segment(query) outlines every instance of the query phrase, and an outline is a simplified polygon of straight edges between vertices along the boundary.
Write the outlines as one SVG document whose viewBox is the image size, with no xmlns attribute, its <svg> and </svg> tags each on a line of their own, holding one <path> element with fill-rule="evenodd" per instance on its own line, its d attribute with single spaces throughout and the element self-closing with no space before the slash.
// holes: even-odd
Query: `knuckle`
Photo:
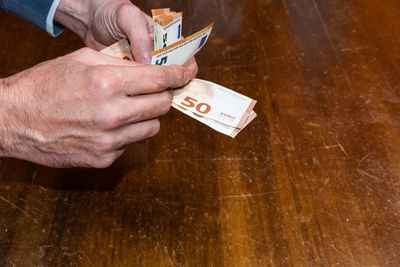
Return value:
<svg viewBox="0 0 400 267">
<path fill-rule="evenodd" d="M 195 78 L 197 76 L 198 72 L 199 68 L 198 70 L 198 66 L 195 62 L 193 69 L 193 73 Z"/>
<path fill-rule="evenodd" d="M 80 59 L 86 55 L 90 55 L 93 51 L 91 48 L 85 47 L 83 48 L 82 48 L 73 52 L 70 54 L 68 56 L 75 60 L 79 60 Z"/>
<path fill-rule="evenodd" d="M 95 159 L 92 164 L 94 168 L 106 168 L 110 166 L 115 161 L 116 157 L 111 156 L 107 154 L 108 155 L 103 155 Z"/>
<path fill-rule="evenodd" d="M 160 99 L 161 103 L 160 104 L 160 111 L 164 114 L 169 113 L 167 112 L 171 109 L 172 97 L 171 93 L 170 93 L 166 91 L 162 93 Z"/>
<path fill-rule="evenodd" d="M 84 48 L 80 48 L 79 50 L 76 50 L 81 53 L 90 53 L 94 50 L 88 47 L 82 47 Z"/>
<path fill-rule="evenodd" d="M 119 116 L 115 110 L 107 105 L 106 107 L 101 108 L 99 112 L 96 117 L 95 122 L 101 129 L 110 129 L 117 128 L 120 124 L 122 120 L 121 116 Z"/>
<path fill-rule="evenodd" d="M 108 94 L 113 92 L 120 88 L 122 84 L 122 80 L 120 76 L 116 73 L 111 71 L 106 68 L 102 67 L 96 67 L 94 68 L 93 68 L 89 75 L 89 81 L 91 86 L 93 90 L 98 93 L 99 92 L 103 94 Z"/>
<path fill-rule="evenodd" d="M 140 10 L 134 6 L 129 3 L 123 3 L 118 7 L 117 12 L 119 14 L 121 14 L 129 16 L 135 16 L 139 14 L 140 14 Z"/>
<path fill-rule="evenodd" d="M 169 87 L 169 76 L 168 72 L 165 68 L 161 67 L 157 68 L 154 75 L 155 75 L 155 79 L 157 87 L 157 89 L 161 90 L 166 88 Z"/>
<path fill-rule="evenodd" d="M 173 70 L 172 72 L 174 76 L 174 80 L 179 81 L 182 85 L 185 79 L 185 68 L 181 66 L 177 65 L 170 65 L 172 66 L 168 66 Z"/>
<path fill-rule="evenodd" d="M 84 47 L 78 50 L 77 51 L 78 54 L 88 54 L 93 52 L 93 49 L 92 49 L 88 47 Z"/>
<path fill-rule="evenodd" d="M 151 124 L 150 130 L 148 136 L 148 137 L 152 137 L 159 133 L 160 129 L 160 122 L 157 118 L 155 121 L 154 119 L 152 126 Z"/>
<path fill-rule="evenodd" d="M 110 129 L 118 127 L 120 124 L 121 120 L 118 116 L 114 114 L 109 114 L 111 115 L 106 116 L 103 124 L 105 127 Z"/>
<path fill-rule="evenodd" d="M 113 129 L 118 127 L 120 123 L 120 118 L 117 117 L 117 116 L 110 114 L 112 115 L 105 116 L 102 122 L 101 122 L 103 127 L 107 129 Z"/>
<path fill-rule="evenodd" d="M 114 140 L 111 136 L 104 136 L 100 138 L 99 138 L 95 145 L 95 149 L 101 152 L 110 151 L 114 150 L 116 144 Z"/>
<path fill-rule="evenodd" d="M 181 66 L 177 65 L 173 66 L 175 67 L 177 72 L 179 76 L 178 77 L 180 81 L 184 81 L 185 77 L 185 68 Z"/>
</svg>

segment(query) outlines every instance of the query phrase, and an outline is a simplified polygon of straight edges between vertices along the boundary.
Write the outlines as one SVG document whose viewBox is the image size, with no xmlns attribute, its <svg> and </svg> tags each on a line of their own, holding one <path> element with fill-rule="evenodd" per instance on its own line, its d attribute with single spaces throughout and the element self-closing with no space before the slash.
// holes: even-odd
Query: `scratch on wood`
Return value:
<svg viewBox="0 0 400 267">
<path fill-rule="evenodd" d="M 225 237 L 223 237 L 221 238 L 231 243 L 232 244 L 237 245 L 244 248 L 248 248 L 248 246 L 249 245 L 245 244 L 231 240 Z"/>
<path fill-rule="evenodd" d="M 339 147 L 339 145 L 329 145 L 329 146 L 324 143 L 323 144 L 325 149 L 328 149 L 326 150 L 333 148 Z"/>
<path fill-rule="evenodd" d="M 361 174 L 374 179 L 375 180 L 379 183 L 382 183 L 384 180 L 383 179 L 371 174 L 369 174 L 369 173 L 358 168 L 357 171 Z"/>
<path fill-rule="evenodd" d="M 348 154 L 342 145 L 335 139 L 334 139 L 336 143 L 335 145 L 325 145 L 327 144 L 323 143 L 325 149 L 329 149 L 339 147 L 342 152 L 344 153 L 347 158 L 349 158 L 349 155 Z"/>
<path fill-rule="evenodd" d="M 47 191 L 47 189 L 42 186 L 39 185 L 39 189 L 40 188 L 45 191 Z"/>
<path fill-rule="evenodd" d="M 176 210 L 175 212 L 170 209 L 164 202 L 158 199 L 156 199 L 155 202 L 165 208 L 167 212 L 168 212 L 172 215 L 176 215 Z"/>
<path fill-rule="evenodd" d="M 346 155 L 347 158 L 349 158 L 349 156 L 342 145 L 335 139 L 333 140 L 335 140 L 337 144 L 345 155 Z"/>
<path fill-rule="evenodd" d="M 193 165 L 194 164 L 193 161 L 258 161 L 258 159 L 254 158 L 241 158 L 237 157 L 239 158 L 200 158 L 182 159 L 159 159 L 155 160 L 156 163 L 173 162 L 178 162 L 183 161 L 188 162 L 188 163 Z"/>
<path fill-rule="evenodd" d="M 339 223 L 347 227 L 347 225 L 343 222 L 337 217 L 336 217 L 325 210 L 322 210 L 322 212 L 326 213 L 328 216 L 332 218 Z"/>
<path fill-rule="evenodd" d="M 310 122 L 307 123 L 308 126 L 317 127 L 321 127 L 321 125 L 316 123 Z"/>
<path fill-rule="evenodd" d="M 94 265 L 90 259 L 89 258 L 84 251 L 81 251 L 81 254 L 84 256 L 91 266 L 95 266 Z"/>
<path fill-rule="evenodd" d="M 0 199 L 1 199 L 15 208 L 21 212 L 26 216 L 30 218 L 37 224 L 39 224 L 37 220 L 30 216 L 26 211 L 19 207 L 15 204 L 7 199 L 0 195 Z"/>
<path fill-rule="evenodd" d="M 322 25 L 330 43 L 330 45 L 332 49 L 337 62 L 343 74 L 350 89 L 353 89 L 352 85 L 349 78 L 342 65 L 339 59 L 339 58 L 336 47 L 335 46 L 333 42 L 333 40 L 329 32 L 326 24 L 322 16 L 319 8 L 315 0 L 312 0 L 313 5 L 318 15 Z"/>
<path fill-rule="evenodd" d="M 151 227 L 156 236 L 163 247 L 164 248 L 164 251 L 168 257 L 169 262 L 172 267 L 174 265 L 171 258 L 170 254 L 169 254 L 167 246 L 165 244 L 164 240 L 161 235 L 159 231 L 155 228 L 157 227 Z M 163 250 L 161 247 L 160 249 L 160 254 L 162 257 L 162 250 Z"/>
<path fill-rule="evenodd" d="M 75 256 L 80 254 L 81 255 L 87 260 L 90 265 L 94 267 L 94 265 L 90 259 L 88 257 L 84 251 L 80 250 L 76 251 L 71 253 L 66 251 L 64 253 L 63 251 L 63 256 L 71 257 L 69 258 L 75 257 Z"/>
<path fill-rule="evenodd" d="M 249 198 L 253 197 L 262 196 L 270 194 L 275 194 L 278 192 L 274 191 L 270 191 L 272 192 L 253 193 L 237 195 L 233 195 L 217 196 L 218 199 L 225 199 L 242 198 Z"/>
<path fill-rule="evenodd" d="M 262 242 L 249 237 L 250 236 L 244 235 L 242 233 L 241 237 L 248 240 L 260 245 L 266 247 L 268 247 L 267 244 L 266 244 Z"/>
<path fill-rule="evenodd" d="M 368 158 L 369 154 L 369 153 L 365 155 L 358 163 L 359 167 L 361 163 L 367 158 Z"/>
<path fill-rule="evenodd" d="M 347 256 L 340 251 L 332 244 L 331 243 L 331 247 L 339 254 L 348 260 L 354 263 L 359 266 L 367 266 L 365 265 L 364 265 Z"/>
<path fill-rule="evenodd" d="M 358 46 L 360 47 L 355 47 L 351 48 L 351 47 L 342 48 L 341 50 L 342 52 L 353 51 L 357 51 L 367 49 L 371 49 L 371 47 L 367 46 Z"/>
</svg>

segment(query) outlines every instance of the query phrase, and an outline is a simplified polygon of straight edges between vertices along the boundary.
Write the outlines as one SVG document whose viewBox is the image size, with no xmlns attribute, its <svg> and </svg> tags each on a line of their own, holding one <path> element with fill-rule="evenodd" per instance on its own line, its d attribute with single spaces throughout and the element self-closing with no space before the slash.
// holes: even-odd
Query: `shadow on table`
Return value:
<svg viewBox="0 0 400 267">
<path fill-rule="evenodd" d="M 45 188 L 49 188 L 61 190 L 84 191 L 109 191 L 114 189 L 122 179 L 125 172 L 138 168 L 148 163 L 148 156 L 147 141 L 142 142 L 129 145 L 124 155 L 108 168 L 102 169 L 78 168 L 68 168 L 64 169 L 58 168 L 51 168 L 34 164 L 29 162 L 13 159 L 1 159 L 0 166 L 0 183 L 6 182 L 7 183 L 23 183 L 41 186 Z"/>
</svg>

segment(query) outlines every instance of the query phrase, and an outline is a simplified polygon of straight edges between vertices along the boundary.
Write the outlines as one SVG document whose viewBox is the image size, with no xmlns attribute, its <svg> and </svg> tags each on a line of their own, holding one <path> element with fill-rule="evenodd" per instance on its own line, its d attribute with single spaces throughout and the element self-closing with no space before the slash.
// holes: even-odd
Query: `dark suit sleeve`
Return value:
<svg viewBox="0 0 400 267">
<path fill-rule="evenodd" d="M 0 7 L 7 11 L 11 12 L 23 18 L 52 35 L 52 36 L 56 36 L 63 30 L 63 26 L 54 22 L 53 19 L 60 0 L 0 0 Z"/>
</svg>

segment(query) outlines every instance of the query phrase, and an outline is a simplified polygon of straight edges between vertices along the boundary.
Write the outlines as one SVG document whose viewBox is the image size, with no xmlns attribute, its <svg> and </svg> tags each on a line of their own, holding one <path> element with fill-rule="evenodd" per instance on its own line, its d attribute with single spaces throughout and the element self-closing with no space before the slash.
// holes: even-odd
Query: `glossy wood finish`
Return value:
<svg viewBox="0 0 400 267">
<path fill-rule="evenodd" d="M 184 34 L 189 35 L 214 20 L 215 30 L 209 42 L 197 57 L 200 69 L 199 77 L 221 84 L 258 100 L 255 110 L 260 116 L 233 140 L 206 127 L 175 110 L 162 118 L 162 130 L 156 138 L 131 145 L 125 155 L 110 168 L 103 170 L 73 169 L 52 169 L 13 159 L 0 159 L 0 266 L 7 266 L 248 266 L 283 265 L 400 266 L 400 18 L 400 2 L 396 0 L 306 0 L 172 1 L 138 1 L 138 5 L 147 11 L 155 7 L 167 7 L 184 11 Z M 6 77 L 40 62 L 65 54 L 82 46 L 80 40 L 68 30 L 55 39 L 19 19 L 0 10 L 0 76 Z"/>
</svg>

